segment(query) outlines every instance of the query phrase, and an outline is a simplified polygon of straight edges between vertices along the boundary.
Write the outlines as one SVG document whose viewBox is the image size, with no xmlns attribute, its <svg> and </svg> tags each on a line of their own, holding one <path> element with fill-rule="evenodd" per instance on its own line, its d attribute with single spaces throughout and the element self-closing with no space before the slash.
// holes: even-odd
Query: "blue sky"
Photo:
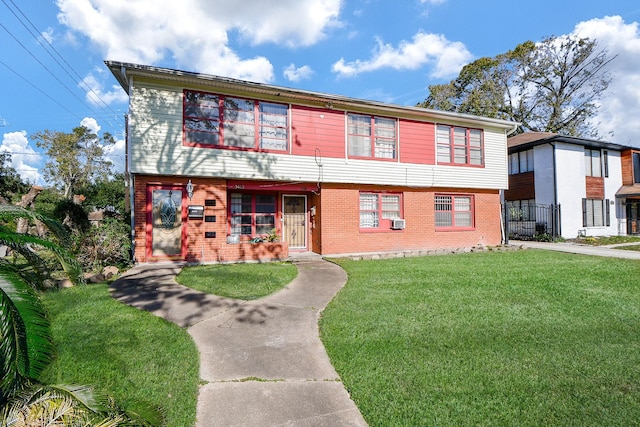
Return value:
<svg viewBox="0 0 640 427">
<path fill-rule="evenodd" d="M 12 152 L 14 166 L 26 181 L 42 184 L 44 157 L 31 138 L 34 133 L 45 130 L 68 132 L 81 123 L 100 133 L 109 131 L 119 142 L 108 155 L 120 171 L 124 161 L 124 116 L 128 98 L 102 63 L 105 59 L 195 71 L 278 85 L 404 105 L 414 105 L 428 96 L 427 85 L 447 82 L 456 77 L 462 66 L 478 58 L 503 53 L 528 40 L 539 41 L 546 37 L 573 34 L 594 38 L 616 58 L 609 69 L 614 78 L 597 118 L 603 136 L 613 131 L 610 141 L 640 146 L 640 6 L 636 0 L 539 0 L 535 2 L 446 0 L 105 0 L 0 0 L 0 149 Z"/>
</svg>

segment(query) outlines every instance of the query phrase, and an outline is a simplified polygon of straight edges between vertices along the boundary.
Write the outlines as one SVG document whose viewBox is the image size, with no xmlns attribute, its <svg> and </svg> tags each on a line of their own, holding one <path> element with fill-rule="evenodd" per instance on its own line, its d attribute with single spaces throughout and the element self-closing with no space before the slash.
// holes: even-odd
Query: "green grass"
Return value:
<svg viewBox="0 0 640 427">
<path fill-rule="evenodd" d="M 225 297 L 244 300 L 254 300 L 273 293 L 283 288 L 297 276 L 297 269 L 292 263 L 266 263 L 260 264 L 248 263 L 246 264 L 222 264 L 185 267 L 176 278 L 178 283 L 203 292 Z"/>
<path fill-rule="evenodd" d="M 640 251 L 640 244 L 636 245 L 631 245 L 616 247 L 615 249 L 625 250 L 636 251 Z"/>
<path fill-rule="evenodd" d="M 321 335 L 331 360 L 369 425 L 380 426 L 449 425 L 453 426 L 486 425 L 530 426 L 551 425 L 574 426 L 604 426 L 637 424 L 640 416 L 640 262 L 528 250 L 368 261 L 336 260 L 349 273 L 348 283 L 322 314 Z"/>
<path fill-rule="evenodd" d="M 164 408 L 168 426 L 194 426 L 199 380 L 199 361 L 197 349 L 187 332 L 177 326 L 150 314 L 125 305 L 109 297 L 107 285 L 99 284 L 79 287 L 47 293 L 42 297 L 50 315 L 57 356 L 42 378 L 45 382 L 82 384 L 93 385 L 98 390 L 113 397 L 118 405 L 129 410 L 140 411 L 141 403 Z"/>
<path fill-rule="evenodd" d="M 589 237 L 574 239 L 575 243 L 587 244 L 597 246 L 611 245 L 615 244 L 630 243 L 636 243 L 640 244 L 640 237 L 636 236 L 601 236 L 599 237 Z"/>
</svg>

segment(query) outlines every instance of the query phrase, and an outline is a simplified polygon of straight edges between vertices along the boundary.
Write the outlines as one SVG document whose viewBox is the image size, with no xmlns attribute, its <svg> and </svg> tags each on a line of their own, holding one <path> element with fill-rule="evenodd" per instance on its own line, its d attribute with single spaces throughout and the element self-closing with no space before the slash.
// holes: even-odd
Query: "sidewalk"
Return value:
<svg viewBox="0 0 640 427">
<path fill-rule="evenodd" d="M 579 254 L 597 256 L 619 258 L 640 260 L 640 251 L 632 251 L 613 248 L 620 245 L 604 246 L 596 246 L 562 242 L 554 243 L 510 240 L 509 245 L 521 246 L 525 248 L 540 249 Z"/>
<path fill-rule="evenodd" d="M 178 264 L 145 264 L 136 266 L 112 284 L 112 295 L 123 302 L 158 315 L 188 329 L 200 352 L 200 374 L 204 384 L 200 389 L 197 412 L 197 427 L 224 426 L 366 426 L 366 423 L 348 394 L 331 364 L 319 337 L 317 323 L 320 313 L 346 282 L 346 274 L 340 267 L 323 260 L 297 260 L 298 277 L 279 292 L 259 300 L 247 302 L 212 296 L 178 285 L 174 279 L 182 266 Z"/>
</svg>

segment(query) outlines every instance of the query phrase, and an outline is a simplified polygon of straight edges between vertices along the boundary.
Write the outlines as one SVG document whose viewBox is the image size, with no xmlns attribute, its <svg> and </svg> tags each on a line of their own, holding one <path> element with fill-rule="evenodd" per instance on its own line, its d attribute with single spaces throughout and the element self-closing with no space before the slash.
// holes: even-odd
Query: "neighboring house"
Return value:
<svg viewBox="0 0 640 427">
<path fill-rule="evenodd" d="M 109 61 L 105 63 L 131 98 L 127 120 L 127 169 L 130 185 L 135 260 L 139 262 L 173 259 L 201 262 L 226 262 L 242 260 L 282 259 L 295 251 L 334 254 L 413 251 L 501 244 L 500 194 L 507 186 L 507 135 L 515 129 L 514 122 L 387 104 L 175 70 Z M 279 241 L 270 241 L 275 233 Z"/>
<path fill-rule="evenodd" d="M 552 133 L 530 132 L 508 138 L 509 168 L 509 188 L 504 194 L 510 216 L 507 226 L 510 234 L 532 234 L 535 228 L 537 232 L 550 231 L 553 226 L 564 239 L 585 236 L 623 235 L 640 233 L 638 225 L 640 197 L 640 153 L 629 147 L 602 141 L 564 136 Z M 560 206 L 556 224 L 552 224 L 547 207 Z"/>
</svg>

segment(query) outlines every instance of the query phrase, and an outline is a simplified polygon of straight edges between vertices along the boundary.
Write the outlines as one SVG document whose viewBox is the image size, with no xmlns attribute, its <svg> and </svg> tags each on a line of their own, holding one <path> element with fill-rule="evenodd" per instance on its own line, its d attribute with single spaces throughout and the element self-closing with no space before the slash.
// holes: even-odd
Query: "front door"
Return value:
<svg viewBox="0 0 640 427">
<path fill-rule="evenodd" d="M 148 202 L 150 205 L 148 210 L 147 247 L 147 256 L 153 258 L 169 258 L 174 259 L 179 258 L 183 258 L 185 254 L 185 248 L 183 244 L 183 191 L 181 187 L 158 187 L 150 187 L 148 191 Z"/>
<path fill-rule="evenodd" d="M 626 204 L 627 231 L 627 235 L 633 235 L 640 234 L 640 200 L 631 199 L 627 199 Z"/>
<path fill-rule="evenodd" d="M 302 195 L 285 195 L 283 198 L 283 228 L 282 232 L 284 241 L 288 243 L 290 249 L 307 249 L 306 229 L 306 196 Z"/>
</svg>

